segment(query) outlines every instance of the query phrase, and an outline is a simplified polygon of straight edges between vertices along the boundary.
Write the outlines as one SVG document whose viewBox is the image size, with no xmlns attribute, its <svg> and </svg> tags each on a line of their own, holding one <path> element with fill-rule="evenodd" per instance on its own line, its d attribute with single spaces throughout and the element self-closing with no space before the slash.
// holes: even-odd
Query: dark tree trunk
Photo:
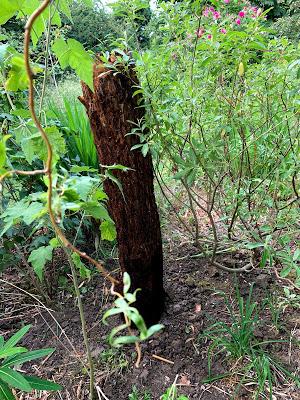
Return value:
<svg viewBox="0 0 300 400">
<path fill-rule="evenodd" d="M 126 72 L 115 74 L 103 67 L 99 62 L 94 68 L 94 93 L 83 83 L 83 96 L 79 99 L 85 105 L 92 129 L 100 163 L 104 165 L 120 164 L 133 169 L 126 172 L 117 170 L 113 172 L 122 185 L 124 197 L 115 183 L 107 179 L 104 183 L 104 188 L 109 198 L 108 206 L 110 214 L 116 225 L 120 267 L 122 272 L 127 271 L 131 277 L 132 285 L 131 291 L 139 288 L 143 290 L 138 293 L 136 306 L 148 324 L 156 323 L 160 318 L 164 303 L 163 276 L 163 261 L 161 235 L 159 217 L 154 195 L 152 158 L 149 152 L 145 158 L 139 149 L 131 151 L 131 147 L 139 143 L 139 138 L 135 135 L 127 135 L 135 125 L 128 121 L 137 122 L 144 117 L 144 109 L 139 105 L 141 98 L 133 95 L 137 81 L 136 75 L 132 69 Z"/>
</svg>

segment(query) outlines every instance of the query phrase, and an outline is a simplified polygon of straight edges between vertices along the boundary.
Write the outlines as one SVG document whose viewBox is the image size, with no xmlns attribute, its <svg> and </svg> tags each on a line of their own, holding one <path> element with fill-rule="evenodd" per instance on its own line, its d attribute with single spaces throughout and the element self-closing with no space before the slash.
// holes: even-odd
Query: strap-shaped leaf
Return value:
<svg viewBox="0 0 300 400">
<path fill-rule="evenodd" d="M 5 382 L 10 386 L 24 391 L 29 392 L 33 389 L 32 388 L 28 381 L 18 372 L 8 367 L 1 367 L 0 370 L 0 380 L 4 381 Z"/>
<path fill-rule="evenodd" d="M 115 338 L 112 343 L 113 348 L 114 347 L 118 347 L 125 344 L 131 344 L 135 343 L 139 341 L 139 338 L 136 336 L 122 336 Z"/>
<path fill-rule="evenodd" d="M 3 358 L 15 356 L 16 354 L 23 353 L 27 352 L 27 349 L 23 347 L 12 347 L 5 349 L 6 348 L 2 348 L 0 351 L 0 358 Z"/>
<path fill-rule="evenodd" d="M 163 329 L 164 327 L 164 325 L 160 324 L 155 324 L 157 325 L 152 325 L 147 331 L 147 333 L 145 337 L 144 337 L 141 332 L 141 338 L 142 340 L 147 339 L 153 335 L 153 334 L 157 333 Z"/>
<path fill-rule="evenodd" d="M 9 339 L 6 342 L 3 347 L 3 349 L 7 349 L 12 347 L 20 341 L 27 332 L 28 332 L 32 325 L 26 325 L 17 332 Z"/>
<path fill-rule="evenodd" d="M 7 384 L 1 381 L 0 382 L 0 400 L 15 400 L 15 398 L 11 390 Z"/>
<path fill-rule="evenodd" d="M 11 357 L 2 364 L 4 366 L 8 367 L 8 366 L 24 364 L 26 362 L 34 360 L 40 358 L 44 357 L 54 352 L 55 348 L 48 348 L 46 349 L 34 350 L 26 353 L 17 355 L 13 357 Z"/>
<path fill-rule="evenodd" d="M 117 308 L 112 308 L 114 309 L 108 309 L 110 310 L 106 311 L 104 315 L 103 314 L 102 322 L 106 325 L 108 324 L 106 320 L 108 317 L 119 314 L 123 312 L 121 309 Z"/>
<path fill-rule="evenodd" d="M 31 376 L 26 376 L 25 378 L 32 388 L 32 389 L 39 390 L 54 391 L 61 390 L 62 388 L 62 386 L 54 382 L 47 380 L 46 380 Z"/>
</svg>

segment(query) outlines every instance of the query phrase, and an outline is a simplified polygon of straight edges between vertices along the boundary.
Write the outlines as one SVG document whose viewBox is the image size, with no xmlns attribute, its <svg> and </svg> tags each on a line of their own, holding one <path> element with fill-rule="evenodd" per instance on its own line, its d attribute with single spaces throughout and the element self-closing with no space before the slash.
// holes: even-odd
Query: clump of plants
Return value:
<svg viewBox="0 0 300 400">
<path fill-rule="evenodd" d="M 235 390 L 236 395 L 243 385 L 250 382 L 254 387 L 255 398 L 259 398 L 262 393 L 271 399 L 279 376 L 287 380 L 292 380 L 296 385 L 300 387 L 300 381 L 299 377 L 292 373 L 281 363 L 276 358 L 271 356 L 267 347 L 275 343 L 284 342 L 288 341 L 272 340 L 266 340 L 260 341 L 256 339 L 255 331 L 259 326 L 259 320 L 260 316 L 258 304 L 252 300 L 252 294 L 254 285 L 252 284 L 250 288 L 249 294 L 246 300 L 242 297 L 237 286 L 236 294 L 238 309 L 236 311 L 225 295 L 224 299 L 228 313 L 230 318 L 228 322 L 217 322 L 213 324 L 200 335 L 199 340 L 205 339 L 209 341 L 208 354 L 208 369 L 209 377 L 204 381 L 208 383 L 216 381 L 234 375 L 239 377 L 239 382 Z M 213 360 L 215 356 L 220 354 L 224 356 L 226 360 L 234 364 L 234 368 L 227 373 L 214 376 L 212 373 Z"/>
<path fill-rule="evenodd" d="M 16 346 L 28 331 L 31 327 L 31 325 L 27 325 L 22 328 L 7 340 L 4 340 L 3 336 L 0 336 L 0 357 L 1 361 L 0 368 L 0 398 L 4 400 L 16 400 L 12 390 L 20 390 L 26 392 L 32 392 L 33 390 L 42 391 L 55 391 L 60 390 L 63 388 L 54 382 L 42 379 L 19 372 L 23 364 L 41 358 L 51 355 L 55 349 L 51 348 L 30 351 L 26 348 L 22 346 Z"/>
</svg>

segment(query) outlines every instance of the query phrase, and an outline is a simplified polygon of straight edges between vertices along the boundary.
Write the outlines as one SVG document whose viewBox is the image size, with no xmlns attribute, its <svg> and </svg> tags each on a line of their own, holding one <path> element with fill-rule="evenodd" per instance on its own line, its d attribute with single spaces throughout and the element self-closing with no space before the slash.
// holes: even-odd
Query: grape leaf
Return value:
<svg viewBox="0 0 300 400">
<path fill-rule="evenodd" d="M 8 20 L 14 16 L 17 11 L 21 8 L 25 0 L 1 0 L 1 6 L 0 21 L 0 25 L 5 24 Z"/>
<path fill-rule="evenodd" d="M 116 232 L 115 224 L 110 220 L 106 220 L 108 221 L 103 221 L 100 226 L 101 235 L 101 239 L 104 240 L 112 241 L 115 240 L 117 235 Z"/>
<path fill-rule="evenodd" d="M 93 60 L 89 53 L 85 51 L 83 45 L 74 39 L 69 39 L 66 41 L 60 38 L 55 40 L 54 44 L 52 45 L 52 49 L 58 60 L 62 68 L 64 69 L 69 66 L 74 69 L 77 74 L 81 80 L 87 83 L 92 90 L 93 88 Z"/>
<path fill-rule="evenodd" d="M 11 58 L 11 68 L 8 74 L 8 78 L 5 84 L 7 90 L 12 91 L 23 90 L 27 88 L 29 80 L 26 72 L 24 60 L 21 55 L 17 55 Z M 33 74 L 35 74 L 42 71 L 42 68 L 36 64 L 31 65 L 31 67 Z"/>
<path fill-rule="evenodd" d="M 28 259 L 28 260 L 32 265 L 34 270 L 38 277 L 41 281 L 43 280 L 43 276 L 44 268 L 46 264 L 47 261 L 51 261 L 52 259 L 53 246 L 42 246 L 37 249 L 32 251 Z"/>
<path fill-rule="evenodd" d="M 39 39 L 45 30 L 50 16 L 51 20 L 51 25 L 61 26 L 61 20 L 56 5 L 54 10 L 51 6 L 47 7 L 35 21 L 32 27 L 31 36 L 31 41 L 35 47 Z M 18 18 L 21 18 L 25 15 L 31 15 L 40 5 L 40 0 L 26 0 L 20 10 L 19 8 Z"/>
</svg>

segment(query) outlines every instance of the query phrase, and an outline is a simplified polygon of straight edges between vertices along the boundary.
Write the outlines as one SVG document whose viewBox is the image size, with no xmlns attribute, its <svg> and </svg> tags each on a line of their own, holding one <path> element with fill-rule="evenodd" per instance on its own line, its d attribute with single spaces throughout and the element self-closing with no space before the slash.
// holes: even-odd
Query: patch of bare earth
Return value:
<svg viewBox="0 0 300 400">
<path fill-rule="evenodd" d="M 179 393 L 188 395 L 190 399 L 207 400 L 252 399 L 255 383 L 243 386 L 238 395 L 234 394 L 239 381 L 236 375 L 211 384 L 203 384 L 204 379 L 208 376 L 207 359 L 208 342 L 199 339 L 199 335 L 214 322 L 221 320 L 229 323 L 229 317 L 223 297 L 218 293 L 220 290 L 226 293 L 229 299 L 234 299 L 235 276 L 213 269 L 202 260 L 189 257 L 198 251 L 188 244 L 178 245 L 165 239 L 165 287 L 167 294 L 166 307 L 161 321 L 165 326 L 164 332 L 142 345 L 143 356 L 140 368 L 134 368 L 134 348 L 128 347 L 121 352 L 112 351 L 105 340 L 111 327 L 106 327 L 101 322 L 101 317 L 110 304 L 111 299 L 108 295 L 108 287 L 101 277 L 96 276 L 86 286 L 88 290 L 83 296 L 88 329 L 92 350 L 96 365 L 96 384 L 100 388 L 98 398 L 113 400 L 127 400 L 134 384 L 140 391 L 149 391 L 154 399 L 158 399 L 175 380 Z M 59 382 L 65 389 L 59 393 L 49 393 L 18 395 L 20 400 L 39 399 L 88 400 L 88 379 L 85 353 L 76 301 L 73 295 L 64 289 L 57 293 L 51 305 L 47 306 L 28 294 L 21 279 L 12 272 L 7 273 L 0 282 L 0 334 L 7 337 L 23 325 L 29 323 L 34 325 L 22 344 L 31 349 L 55 347 L 57 351 L 46 359 L 26 366 L 27 372 Z M 257 339 L 262 340 L 286 339 L 289 343 L 281 343 L 269 348 L 291 371 L 300 371 L 300 347 L 289 338 L 300 340 L 300 310 L 286 308 L 280 319 L 280 331 L 275 330 L 270 311 L 266 305 L 257 332 Z M 237 276 L 242 296 L 248 294 L 251 283 L 255 282 L 253 300 L 261 304 L 268 294 L 278 295 L 279 287 L 275 277 L 267 272 L 256 269 L 250 273 Z M 300 400 L 300 392 L 293 383 L 282 380 L 276 383 L 274 390 L 274 399 Z M 225 362 L 223 354 L 214 358 L 213 374 L 227 373 L 234 366 L 234 362 Z"/>
</svg>

